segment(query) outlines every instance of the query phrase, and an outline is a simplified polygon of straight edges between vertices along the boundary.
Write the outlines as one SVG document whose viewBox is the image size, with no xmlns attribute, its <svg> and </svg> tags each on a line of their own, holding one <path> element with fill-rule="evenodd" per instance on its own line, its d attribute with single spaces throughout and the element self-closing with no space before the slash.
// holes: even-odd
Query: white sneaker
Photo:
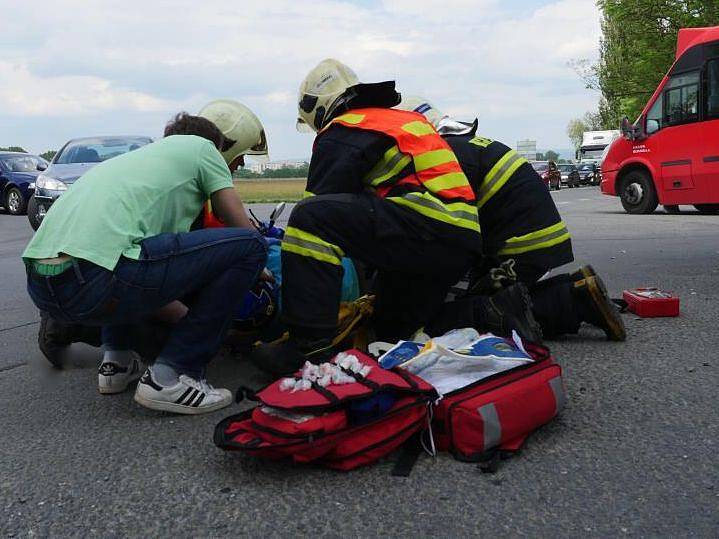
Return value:
<svg viewBox="0 0 719 539">
<path fill-rule="evenodd" d="M 126 390 L 130 384 L 136 381 L 141 377 L 142 371 L 142 364 L 139 355 L 131 351 L 131 359 L 129 364 L 124 367 L 117 363 L 112 361 L 103 361 L 98 370 L 98 389 L 101 394 L 114 394 L 122 392 Z"/>
<path fill-rule="evenodd" d="M 139 404 L 150 409 L 192 415 L 206 413 L 218 410 L 232 404 L 232 394 L 229 390 L 221 388 L 214 388 L 204 380 L 196 380 L 186 375 L 180 375 L 178 383 L 171 386 L 162 386 L 153 379 L 151 371 L 147 369 L 140 380 L 133 399 Z"/>
</svg>

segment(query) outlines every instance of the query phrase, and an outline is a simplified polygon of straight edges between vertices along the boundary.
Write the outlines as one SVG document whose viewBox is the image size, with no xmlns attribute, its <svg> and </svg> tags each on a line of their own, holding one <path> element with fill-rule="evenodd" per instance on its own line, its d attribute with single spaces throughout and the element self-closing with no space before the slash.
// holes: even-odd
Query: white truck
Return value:
<svg viewBox="0 0 719 539">
<path fill-rule="evenodd" d="M 592 185 L 599 184 L 601 173 L 601 163 L 608 149 L 613 141 L 620 137 L 620 130 L 605 130 L 603 131 L 588 131 L 583 133 L 583 138 L 582 143 L 576 154 L 577 160 L 576 164 L 579 170 L 581 183 L 587 183 Z"/>
</svg>

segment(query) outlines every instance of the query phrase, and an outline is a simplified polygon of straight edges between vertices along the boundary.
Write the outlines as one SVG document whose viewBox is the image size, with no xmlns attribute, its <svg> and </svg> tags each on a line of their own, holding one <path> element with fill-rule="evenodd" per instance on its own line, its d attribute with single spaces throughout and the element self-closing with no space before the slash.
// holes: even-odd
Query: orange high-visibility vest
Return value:
<svg viewBox="0 0 719 539">
<path fill-rule="evenodd" d="M 456 226 L 479 232 L 479 226 L 474 193 L 452 150 L 421 113 L 379 108 L 353 109 L 333 119 L 320 133 L 332 125 L 338 124 L 347 127 L 378 132 L 393 138 L 396 144 L 386 151 L 383 157 L 364 178 L 365 183 L 380 197 L 409 208 L 425 216 Z"/>
</svg>

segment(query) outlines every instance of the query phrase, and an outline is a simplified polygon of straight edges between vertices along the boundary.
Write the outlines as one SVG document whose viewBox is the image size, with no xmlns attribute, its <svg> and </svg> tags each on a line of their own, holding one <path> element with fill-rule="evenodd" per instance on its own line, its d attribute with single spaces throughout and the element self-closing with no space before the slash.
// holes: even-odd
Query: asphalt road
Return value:
<svg viewBox="0 0 719 539">
<path fill-rule="evenodd" d="M 48 367 L 35 345 L 38 315 L 25 294 L 20 252 L 32 234 L 26 219 L 0 215 L 0 530 L 7 537 L 51 536 L 172 536 L 179 537 L 320 535 L 325 536 L 445 537 L 460 536 L 716 537 L 719 533 L 718 385 L 719 217 L 695 214 L 631 216 L 623 212 L 617 199 L 600 196 L 595 188 L 563 190 L 553 195 L 573 235 L 577 262 L 592 262 L 615 294 L 628 287 L 656 285 L 681 295 L 682 316 L 674 319 L 641 319 L 625 314 L 629 337 L 626 343 L 607 343 L 598 332 L 586 327 L 580 335 L 549 343 L 565 370 L 570 400 L 562 416 L 532 437 L 519 457 L 506 462 L 496 475 L 483 475 L 472 465 L 458 462 L 446 455 L 422 458 L 408 479 L 390 477 L 390 461 L 348 473 L 262 462 L 216 449 L 211 440 L 214 424 L 240 407 L 236 406 L 204 417 L 180 417 L 151 412 L 134 404 L 131 393 L 103 397 L 96 391 L 97 350 L 74 346 L 67 369 L 57 373 Z M 237 358 L 221 357 L 214 365 L 210 380 L 234 388 L 252 373 Z"/>
</svg>

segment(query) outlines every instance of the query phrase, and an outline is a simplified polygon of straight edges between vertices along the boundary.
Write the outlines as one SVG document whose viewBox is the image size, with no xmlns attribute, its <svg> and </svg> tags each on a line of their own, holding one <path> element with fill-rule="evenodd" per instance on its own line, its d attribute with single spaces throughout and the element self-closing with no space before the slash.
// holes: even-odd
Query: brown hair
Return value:
<svg viewBox="0 0 719 539">
<path fill-rule="evenodd" d="M 217 126 L 209 120 L 203 117 L 191 115 L 185 112 L 179 112 L 166 126 L 164 132 L 165 137 L 173 135 L 194 135 L 199 136 L 211 141 L 219 151 L 222 147 L 224 143 L 224 136 Z"/>
</svg>

